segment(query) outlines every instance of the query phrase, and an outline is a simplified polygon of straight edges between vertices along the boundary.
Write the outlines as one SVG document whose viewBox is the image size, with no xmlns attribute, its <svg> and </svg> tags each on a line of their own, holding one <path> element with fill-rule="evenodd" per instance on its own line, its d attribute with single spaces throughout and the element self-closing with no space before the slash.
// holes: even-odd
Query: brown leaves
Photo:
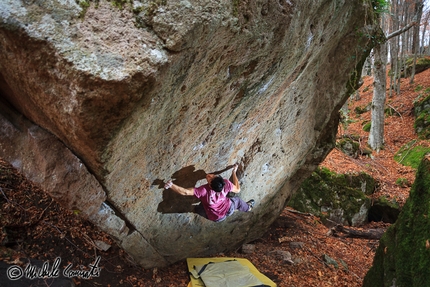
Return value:
<svg viewBox="0 0 430 287">
<path fill-rule="evenodd" d="M 367 156 L 361 156 L 356 159 L 350 158 L 336 149 L 331 152 L 322 165 L 338 173 L 365 172 L 371 175 L 379 181 L 380 187 L 373 196 L 377 197 L 384 195 L 388 198 L 395 198 L 402 206 L 409 195 L 410 185 L 401 185 L 395 183 L 400 178 L 404 179 L 409 183 L 413 183 L 415 176 L 415 170 L 409 167 L 401 165 L 394 160 L 394 154 L 405 144 L 417 138 L 414 129 L 414 117 L 412 112 L 414 107 L 414 101 L 418 96 L 420 92 L 415 90 L 415 86 L 430 87 L 430 70 L 418 74 L 414 85 L 410 85 L 407 79 L 402 79 L 402 88 L 401 95 L 396 95 L 391 98 L 387 98 L 387 103 L 401 113 L 401 117 L 394 115 L 385 117 L 385 148 L 378 153 L 372 151 L 372 158 Z M 365 106 L 371 102 L 373 94 L 371 88 L 367 91 L 366 87 L 372 87 L 373 77 L 365 77 L 360 93 L 361 97 L 359 101 L 351 100 L 349 106 L 349 116 L 351 120 L 347 127 L 343 126 L 339 131 L 338 136 L 347 135 L 358 135 L 360 139 L 361 148 L 366 148 L 368 139 L 368 132 L 363 131 L 363 122 L 369 121 L 371 116 L 371 111 L 360 114 L 355 113 L 355 108 Z M 419 143 L 424 145 L 427 143 L 422 141 Z"/>
</svg>

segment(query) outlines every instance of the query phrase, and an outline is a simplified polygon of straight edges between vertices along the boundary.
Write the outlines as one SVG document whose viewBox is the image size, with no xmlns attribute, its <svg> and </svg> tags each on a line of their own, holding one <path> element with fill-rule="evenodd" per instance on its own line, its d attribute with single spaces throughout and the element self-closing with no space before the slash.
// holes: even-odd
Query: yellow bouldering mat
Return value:
<svg viewBox="0 0 430 287">
<path fill-rule="evenodd" d="M 260 286 L 265 286 L 276 287 L 276 284 L 266 276 L 258 271 L 258 269 L 247 259 L 243 258 L 221 257 L 215 258 L 187 258 L 187 265 L 191 280 L 187 287 L 211 287 L 205 285 L 204 281 L 209 282 L 215 282 L 215 286 L 232 286 L 237 287 Z M 250 274 L 246 274 L 242 277 L 247 277 L 246 283 L 239 283 L 236 281 L 240 276 L 236 274 L 236 270 L 243 273 L 244 271 Z M 260 282 L 260 284 L 255 285 L 255 282 Z M 243 284 L 240 286 L 236 286 L 239 284 Z M 196 274 L 200 272 L 200 275 Z M 213 278 L 208 278 L 209 276 Z M 255 277 L 257 281 L 254 280 Z"/>
</svg>

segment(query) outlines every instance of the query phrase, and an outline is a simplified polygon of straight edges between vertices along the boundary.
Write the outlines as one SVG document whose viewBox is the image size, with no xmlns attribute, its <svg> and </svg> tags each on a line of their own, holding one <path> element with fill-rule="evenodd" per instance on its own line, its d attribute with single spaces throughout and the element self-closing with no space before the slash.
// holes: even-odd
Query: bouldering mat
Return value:
<svg viewBox="0 0 430 287">
<path fill-rule="evenodd" d="M 221 257 L 215 258 L 187 258 L 187 266 L 190 273 L 190 282 L 187 287 L 207 287 L 201 278 L 195 278 L 192 273 L 196 274 L 196 268 L 199 272 L 204 265 L 208 266 L 215 267 L 207 264 L 212 263 L 233 262 L 232 267 L 234 264 L 234 262 L 239 263 L 243 270 L 248 270 L 250 274 L 261 282 L 260 286 L 265 286 L 276 287 L 276 284 L 266 276 L 258 271 L 258 269 L 247 259 L 243 258 Z M 229 274 L 219 274 L 220 278 L 219 282 L 225 279 L 224 278 L 229 276 Z M 232 278 L 238 278 L 235 274 Z M 212 272 L 217 269 L 212 268 Z M 242 285 L 245 286 L 254 286 L 252 285 Z M 243 287 L 241 286 L 234 286 L 237 287 Z M 228 284 L 223 286 L 229 286 Z"/>
</svg>

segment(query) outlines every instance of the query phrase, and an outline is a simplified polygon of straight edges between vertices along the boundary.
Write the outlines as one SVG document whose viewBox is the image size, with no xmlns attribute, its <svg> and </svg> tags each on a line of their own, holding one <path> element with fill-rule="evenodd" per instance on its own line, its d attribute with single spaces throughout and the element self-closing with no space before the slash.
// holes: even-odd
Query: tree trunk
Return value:
<svg viewBox="0 0 430 287">
<path fill-rule="evenodd" d="M 420 41 L 419 40 L 420 25 L 415 25 L 415 26 L 413 30 L 413 39 L 414 57 L 411 74 L 410 79 L 410 83 L 411 85 L 414 81 L 415 72 L 417 56 L 419 52 Z M 422 0 L 417 0 L 415 3 L 415 10 L 416 14 L 415 15 L 416 19 L 413 20 L 417 23 L 420 23 L 421 21 L 423 6 Z"/>
<path fill-rule="evenodd" d="M 427 12 L 424 17 L 423 26 L 423 30 L 421 39 L 420 52 L 420 56 L 422 56 L 424 52 L 425 42 L 425 36 L 429 20 L 430 12 Z"/>
<path fill-rule="evenodd" d="M 405 55 L 407 52 L 407 46 L 408 38 L 406 33 L 402 33 L 400 36 L 399 43 L 399 50 L 400 54 L 399 59 L 399 70 L 404 72 L 405 74 L 406 72 L 404 68 L 405 68 Z M 403 6 L 402 4 L 402 11 L 400 16 L 400 21 L 399 25 L 401 26 L 405 26 L 406 24 L 408 4 L 404 4 Z M 398 76 L 396 86 L 397 90 L 396 91 L 397 95 L 400 95 L 401 75 Z"/>
<path fill-rule="evenodd" d="M 374 85 L 371 113 L 371 127 L 369 135 L 368 143 L 372 149 L 378 152 L 383 147 L 384 141 L 384 112 L 386 96 L 386 81 L 387 49 L 387 41 L 390 39 L 399 35 L 402 35 L 417 23 L 411 22 L 401 29 L 391 33 L 386 38 L 386 39 L 374 47 L 374 61 L 373 65 Z M 385 28 L 385 18 L 382 14 L 381 21 L 381 27 Z"/>
<path fill-rule="evenodd" d="M 428 47 L 427 51 L 427 55 L 430 55 L 430 47 L 429 47 Z M 430 34 L 429 32 L 428 36 L 429 34 L 428 39 L 428 43 L 430 43 Z M 430 46 L 430 44 L 429 45 L 427 46 Z"/>
<path fill-rule="evenodd" d="M 389 97 L 391 98 L 393 95 L 393 90 L 396 94 L 399 89 L 397 87 L 397 80 L 400 76 L 399 57 L 399 37 L 392 37 L 389 41 L 390 53 L 390 57 L 391 69 L 390 78 Z M 398 5 L 397 0 L 392 0 L 390 11 L 391 20 L 390 23 L 389 33 L 393 33 L 399 29 L 399 9 Z"/>
<path fill-rule="evenodd" d="M 384 111 L 386 96 L 386 74 L 387 52 L 387 46 L 386 41 L 374 47 L 374 63 L 373 67 L 374 83 L 374 88 L 372 101 L 371 114 L 371 126 L 368 143 L 373 150 L 379 151 L 383 146 L 384 142 Z"/>
</svg>

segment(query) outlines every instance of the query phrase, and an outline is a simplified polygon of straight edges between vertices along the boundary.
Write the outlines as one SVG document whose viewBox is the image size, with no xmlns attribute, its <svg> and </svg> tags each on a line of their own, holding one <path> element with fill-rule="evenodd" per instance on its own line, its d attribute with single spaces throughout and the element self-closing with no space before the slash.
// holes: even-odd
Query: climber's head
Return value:
<svg viewBox="0 0 430 287">
<path fill-rule="evenodd" d="M 225 184 L 224 179 L 220 176 L 213 174 L 207 174 L 206 177 L 207 181 L 211 188 L 213 190 L 216 192 L 220 192 L 222 191 Z"/>
</svg>

